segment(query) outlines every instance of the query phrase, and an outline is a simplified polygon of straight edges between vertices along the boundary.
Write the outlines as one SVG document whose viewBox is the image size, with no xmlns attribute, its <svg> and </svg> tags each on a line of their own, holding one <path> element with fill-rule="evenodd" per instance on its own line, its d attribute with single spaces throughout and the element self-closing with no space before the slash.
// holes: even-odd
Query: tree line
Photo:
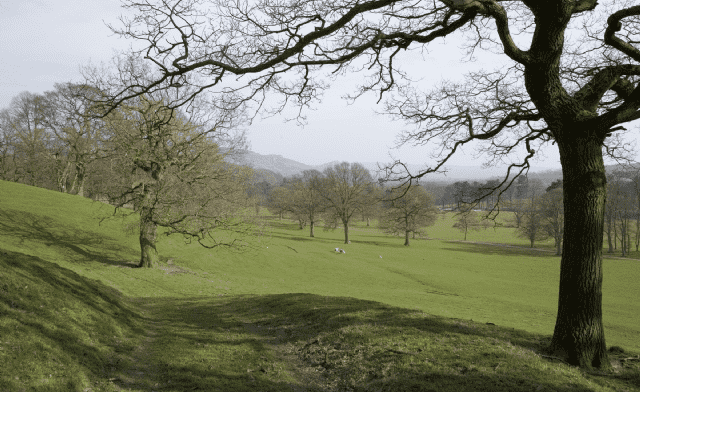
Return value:
<svg viewBox="0 0 721 447">
<path fill-rule="evenodd" d="M 257 201 L 266 205 L 269 211 L 281 217 L 286 216 L 297 221 L 301 230 L 309 225 L 309 236 L 314 238 L 316 225 L 323 222 L 325 229 L 337 228 L 342 224 L 347 244 L 350 220 L 361 220 L 370 226 L 370 218 L 378 219 L 379 227 L 388 233 L 403 236 L 407 246 L 410 238 L 427 235 L 424 229 L 434 224 L 440 213 L 453 213 L 455 220 L 452 227 L 458 229 L 467 241 L 468 232 L 504 225 L 514 227 L 518 236 L 529 241 L 531 249 L 537 242 L 552 239 L 558 256 L 562 255 L 564 219 L 563 194 L 563 181 L 559 178 L 547 186 L 539 180 L 522 176 L 502 194 L 497 191 L 501 180 L 473 181 L 462 181 L 446 184 L 427 182 L 412 185 L 408 190 L 383 189 L 382 183 L 376 182 L 366 168 L 359 164 L 340 163 L 323 171 L 307 170 L 298 175 L 281 179 L 274 185 L 264 179 L 255 183 Z M 626 257 L 632 248 L 639 252 L 640 230 L 640 169 L 628 166 L 608 175 L 609 198 L 606 203 L 605 227 L 608 253 L 618 253 Z M 505 221 L 496 218 L 489 212 L 496 209 L 507 213 Z"/>
<path fill-rule="evenodd" d="M 143 95 L 106 114 L 99 106 L 104 93 L 88 85 L 64 83 L 43 94 L 22 93 L 11 100 L 10 106 L 0 112 L 0 179 L 87 197 L 108 202 L 116 207 L 116 216 L 127 216 L 121 208 L 138 215 L 138 229 L 141 254 L 140 267 L 156 267 L 159 261 L 156 245 L 159 228 L 165 234 L 180 234 L 205 246 L 232 245 L 243 240 L 243 236 L 254 230 L 246 210 L 253 204 L 252 169 L 233 164 L 248 146 L 243 133 L 234 134 L 227 129 L 232 117 L 219 115 L 208 107 L 197 107 L 184 111 L 168 107 L 163 96 Z"/>
<path fill-rule="evenodd" d="M 435 223 L 438 212 L 431 194 L 423 188 L 417 185 L 400 188 L 388 187 L 384 188 L 381 182 L 376 181 L 368 170 L 359 163 L 343 162 L 327 168 L 322 172 L 315 170 L 306 170 L 299 175 L 284 179 L 274 187 L 268 189 L 266 203 L 269 210 L 281 218 L 286 214 L 298 221 L 300 230 L 309 225 L 309 237 L 315 237 L 315 226 L 322 221 L 325 229 L 344 227 L 344 243 L 349 244 L 349 227 L 352 219 L 360 219 L 370 226 L 370 218 L 379 217 L 379 227 L 389 234 L 401 235 L 405 237 L 405 246 L 409 245 L 409 238 L 424 234 L 423 229 Z"/>
</svg>

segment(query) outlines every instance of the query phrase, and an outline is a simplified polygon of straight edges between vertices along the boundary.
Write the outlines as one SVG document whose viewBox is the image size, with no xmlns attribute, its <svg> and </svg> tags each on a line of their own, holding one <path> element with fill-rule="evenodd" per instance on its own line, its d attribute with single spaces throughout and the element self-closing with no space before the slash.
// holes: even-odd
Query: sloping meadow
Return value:
<svg viewBox="0 0 721 447">
<path fill-rule="evenodd" d="M 639 390 L 640 314 L 638 261 L 607 260 L 604 265 L 604 323 L 616 373 L 605 376 L 577 370 L 544 354 L 555 320 L 558 268 L 557 256 L 443 240 L 411 240 L 411 247 L 402 247 L 403 241 L 360 223 L 351 229 L 352 244 L 345 247 L 346 255 L 333 251 L 342 244 L 342 234 L 317 229 L 315 239 L 288 220 L 269 219 L 265 233 L 242 250 L 206 250 L 174 236 L 162 238 L 158 246 L 163 266 L 156 270 L 132 268 L 139 255 L 132 217 L 108 219 L 114 208 L 88 199 L 0 181 L 0 390 L 351 391 L 464 391 Z"/>
</svg>

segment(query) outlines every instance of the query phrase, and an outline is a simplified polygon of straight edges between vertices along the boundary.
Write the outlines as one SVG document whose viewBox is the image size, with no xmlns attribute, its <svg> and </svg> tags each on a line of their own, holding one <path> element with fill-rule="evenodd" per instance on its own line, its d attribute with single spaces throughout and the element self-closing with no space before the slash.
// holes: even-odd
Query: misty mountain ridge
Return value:
<svg viewBox="0 0 721 447">
<path fill-rule="evenodd" d="M 245 155 L 241 164 L 249 166 L 255 170 L 263 172 L 262 177 L 268 180 L 274 178 L 280 181 L 280 177 L 289 177 L 300 174 L 306 170 L 317 170 L 321 172 L 327 168 L 342 162 L 334 161 L 318 165 L 310 165 L 290 159 L 276 154 L 266 155 L 248 151 Z M 443 165 L 447 173 L 429 173 L 421 179 L 428 182 L 449 183 L 460 181 L 482 181 L 501 178 L 505 177 L 506 167 L 500 167 L 492 169 L 485 168 L 478 166 Z M 563 178 L 561 169 L 554 169 L 537 171 L 532 168 L 528 175 L 529 179 L 537 179 L 548 185 L 557 179 Z M 374 162 L 360 162 L 364 167 L 369 170 L 374 177 L 378 178 L 378 164 Z M 426 169 L 427 165 L 417 164 L 407 164 L 408 169 L 414 174 Z M 613 163 L 605 166 L 607 174 L 628 166 Z M 636 169 L 640 168 L 640 163 L 634 163 L 630 166 Z"/>
</svg>

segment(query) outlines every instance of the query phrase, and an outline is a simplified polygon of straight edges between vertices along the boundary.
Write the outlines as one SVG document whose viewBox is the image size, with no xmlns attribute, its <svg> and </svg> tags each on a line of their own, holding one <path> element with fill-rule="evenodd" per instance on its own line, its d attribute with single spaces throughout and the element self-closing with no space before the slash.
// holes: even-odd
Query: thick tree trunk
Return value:
<svg viewBox="0 0 721 447">
<path fill-rule="evenodd" d="M 309 226 L 310 224 L 310 237 L 314 237 L 314 221 L 311 220 Z"/>
<path fill-rule="evenodd" d="M 349 243 L 349 224 L 346 220 L 345 222 L 343 222 L 344 227 L 344 231 L 345 239 L 344 243 L 347 244 Z"/>
<path fill-rule="evenodd" d="M 408 230 L 406 230 L 405 233 L 405 241 L 404 246 L 409 246 L 409 235 L 410 231 Z"/>
<path fill-rule="evenodd" d="M 563 193 L 565 219 L 560 278 L 558 314 L 550 349 L 555 355 L 565 359 L 570 363 L 585 368 L 597 367 L 607 369 L 610 365 L 607 353 L 602 318 L 602 254 L 606 192 L 606 180 L 602 154 L 602 138 L 576 134 L 575 138 L 558 139 L 564 180 Z"/>
<path fill-rule="evenodd" d="M 85 176 L 86 178 L 84 164 L 78 164 L 76 161 L 76 173 L 70 191 L 71 195 L 75 191 L 78 196 L 84 196 L 84 190 Z"/>
<path fill-rule="evenodd" d="M 156 247 L 157 225 L 145 217 L 141 211 L 140 232 L 141 259 L 139 265 L 142 268 L 154 268 L 158 267 L 159 261 Z"/>
</svg>

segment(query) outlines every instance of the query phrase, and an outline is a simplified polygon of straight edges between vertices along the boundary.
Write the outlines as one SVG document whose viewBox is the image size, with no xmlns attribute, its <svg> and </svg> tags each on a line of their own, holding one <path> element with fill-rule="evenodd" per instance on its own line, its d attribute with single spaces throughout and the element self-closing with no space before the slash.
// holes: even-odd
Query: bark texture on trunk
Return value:
<svg viewBox="0 0 721 447">
<path fill-rule="evenodd" d="M 606 180 L 602 154 L 602 139 L 591 135 L 559 140 L 564 179 L 564 234 L 560 278 L 558 314 L 551 346 L 551 352 L 572 364 L 585 368 L 609 368 L 609 364 L 602 321 L 602 253 L 606 191 Z"/>
<path fill-rule="evenodd" d="M 146 218 L 145 220 L 141 213 L 140 232 L 141 259 L 139 265 L 142 268 L 154 268 L 158 267 L 159 261 L 156 246 L 157 232 L 157 228 L 156 224 Z"/>
<path fill-rule="evenodd" d="M 314 223 L 311 219 L 310 224 L 310 237 L 314 237 Z"/>
<path fill-rule="evenodd" d="M 405 241 L 404 245 L 407 246 L 409 246 L 409 235 L 410 231 L 406 230 L 405 233 Z"/>
</svg>

